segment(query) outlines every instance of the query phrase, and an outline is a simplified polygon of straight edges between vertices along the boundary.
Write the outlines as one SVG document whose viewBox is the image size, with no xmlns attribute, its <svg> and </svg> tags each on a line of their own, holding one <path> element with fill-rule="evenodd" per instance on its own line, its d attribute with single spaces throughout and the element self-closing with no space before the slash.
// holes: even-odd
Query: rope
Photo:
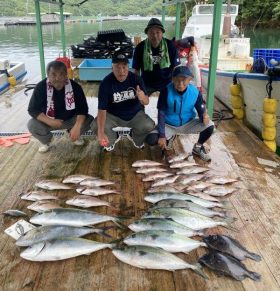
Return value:
<svg viewBox="0 0 280 291">
<path fill-rule="evenodd" d="M 7 137 L 9 136 L 18 135 L 27 134 L 30 132 L 0 132 L 0 136 L 4 137 L 7 136 Z M 57 131 L 52 131 L 53 136 L 59 137 L 64 136 L 66 132 L 61 130 L 55 130 Z M 86 137 L 95 136 L 94 132 L 90 131 L 88 131 L 81 135 L 82 137 Z"/>
</svg>

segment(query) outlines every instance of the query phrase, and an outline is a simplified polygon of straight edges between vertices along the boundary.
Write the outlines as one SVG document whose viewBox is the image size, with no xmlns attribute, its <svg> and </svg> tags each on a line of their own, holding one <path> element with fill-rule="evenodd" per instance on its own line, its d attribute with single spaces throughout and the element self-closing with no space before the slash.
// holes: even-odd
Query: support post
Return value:
<svg viewBox="0 0 280 291">
<path fill-rule="evenodd" d="M 176 20 L 175 35 L 176 40 L 180 39 L 180 27 L 181 11 L 181 3 L 177 2 L 176 5 Z"/>
<path fill-rule="evenodd" d="M 39 0 L 34 0 L 35 4 L 36 20 L 36 24 L 38 40 L 38 44 L 40 57 L 41 75 L 42 79 L 43 79 L 46 77 L 45 66 L 44 49 L 42 31 L 41 17 L 40 10 L 40 5 Z"/>
<path fill-rule="evenodd" d="M 165 25 L 165 18 L 166 10 L 165 6 L 162 6 L 162 23 L 164 27 Z"/>
<path fill-rule="evenodd" d="M 222 0 L 216 0 L 214 6 L 214 11 L 213 26 L 212 31 L 211 48 L 210 55 L 211 55 L 209 67 L 208 87 L 207 102 L 207 107 L 210 118 L 212 118 L 213 115 L 214 101 L 215 86 L 216 78 L 217 62 L 218 58 L 218 50 L 220 35 L 221 16 L 222 10 Z"/>
<path fill-rule="evenodd" d="M 66 54 L 66 47 L 65 36 L 64 21 L 63 8 L 64 2 L 63 4 L 62 0 L 59 0 L 60 14 L 61 31 L 61 39 L 63 55 L 65 58 Z"/>
</svg>

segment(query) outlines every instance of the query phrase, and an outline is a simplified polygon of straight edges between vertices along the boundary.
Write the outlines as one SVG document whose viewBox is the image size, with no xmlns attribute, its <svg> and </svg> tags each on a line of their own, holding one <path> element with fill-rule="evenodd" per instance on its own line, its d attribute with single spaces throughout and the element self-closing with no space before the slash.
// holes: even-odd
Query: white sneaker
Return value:
<svg viewBox="0 0 280 291">
<path fill-rule="evenodd" d="M 43 153 L 48 152 L 50 148 L 50 144 L 43 144 L 39 147 L 38 152 Z"/>
<path fill-rule="evenodd" d="M 81 146 L 84 145 L 85 142 L 84 139 L 79 139 L 73 142 L 73 144 L 77 146 Z"/>
</svg>

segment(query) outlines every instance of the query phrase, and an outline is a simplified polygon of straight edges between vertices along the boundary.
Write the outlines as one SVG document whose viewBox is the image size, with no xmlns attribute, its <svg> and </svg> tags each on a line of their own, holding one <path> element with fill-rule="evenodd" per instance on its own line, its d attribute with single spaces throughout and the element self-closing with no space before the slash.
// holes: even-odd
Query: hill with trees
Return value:
<svg viewBox="0 0 280 291">
<path fill-rule="evenodd" d="M 138 15 L 142 16 L 160 14 L 162 9 L 162 0 L 89 0 L 78 6 L 84 0 L 64 0 L 64 11 L 73 13 L 74 16 L 96 16 L 100 14 L 103 16 L 112 16 L 121 15 L 125 16 L 132 15 Z M 270 0 L 238 0 L 230 2 L 232 3 L 240 5 L 240 12 L 237 21 L 244 26 L 259 27 L 272 27 L 280 25 L 280 1 Z M 34 4 L 34 0 L 0 0 L 1 9 L 0 16 L 23 16 L 35 11 Z M 192 7 L 199 1 L 186 1 L 182 7 L 182 17 L 183 21 L 191 12 Z M 51 12 L 58 11 L 58 6 L 41 2 L 41 12 Z M 175 16 L 175 5 L 167 7 L 167 15 Z M 213 3 L 214 1 L 209 0 L 208 3 Z"/>
</svg>

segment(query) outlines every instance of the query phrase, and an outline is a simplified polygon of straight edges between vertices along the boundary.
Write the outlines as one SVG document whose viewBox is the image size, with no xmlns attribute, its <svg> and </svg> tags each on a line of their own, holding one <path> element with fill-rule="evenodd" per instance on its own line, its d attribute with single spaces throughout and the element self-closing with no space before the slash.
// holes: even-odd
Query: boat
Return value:
<svg viewBox="0 0 280 291">
<path fill-rule="evenodd" d="M 230 85 L 233 84 L 233 79 L 235 76 L 241 87 L 241 92 L 244 102 L 245 117 L 244 122 L 260 137 L 263 129 L 263 104 L 264 98 L 269 96 L 269 92 L 270 76 L 267 74 L 243 72 L 233 72 L 221 71 L 217 70 L 216 74 L 215 97 L 229 108 L 233 109 L 231 102 Z M 280 77 L 272 77 L 271 81 L 272 91 L 271 96 L 277 100 L 280 105 Z M 208 68 L 201 68 L 201 77 L 202 89 L 203 91 L 207 90 L 209 70 Z M 280 146 L 280 108 L 279 105 L 276 114 L 276 128 L 279 128 L 276 132 L 276 143 L 279 148 Z"/>
<path fill-rule="evenodd" d="M 221 25 L 217 66 L 220 70 L 236 70 L 240 71 L 248 69 L 252 65 L 253 59 L 250 55 L 250 39 L 243 36 L 244 35 L 239 36 L 239 28 L 234 24 L 238 13 L 238 5 L 228 4 L 223 4 L 222 7 Z M 210 55 L 211 39 L 214 5 L 215 4 L 198 4 L 193 7 L 191 16 L 188 20 L 181 38 L 183 39 L 193 35 L 198 51 L 198 55 L 200 66 L 209 66 Z"/>
<path fill-rule="evenodd" d="M 0 60 L 0 94 L 9 89 L 10 85 L 15 85 L 21 82 L 27 73 L 26 69 L 25 68 L 25 64 L 22 62 L 10 62 L 7 60 Z"/>
</svg>

